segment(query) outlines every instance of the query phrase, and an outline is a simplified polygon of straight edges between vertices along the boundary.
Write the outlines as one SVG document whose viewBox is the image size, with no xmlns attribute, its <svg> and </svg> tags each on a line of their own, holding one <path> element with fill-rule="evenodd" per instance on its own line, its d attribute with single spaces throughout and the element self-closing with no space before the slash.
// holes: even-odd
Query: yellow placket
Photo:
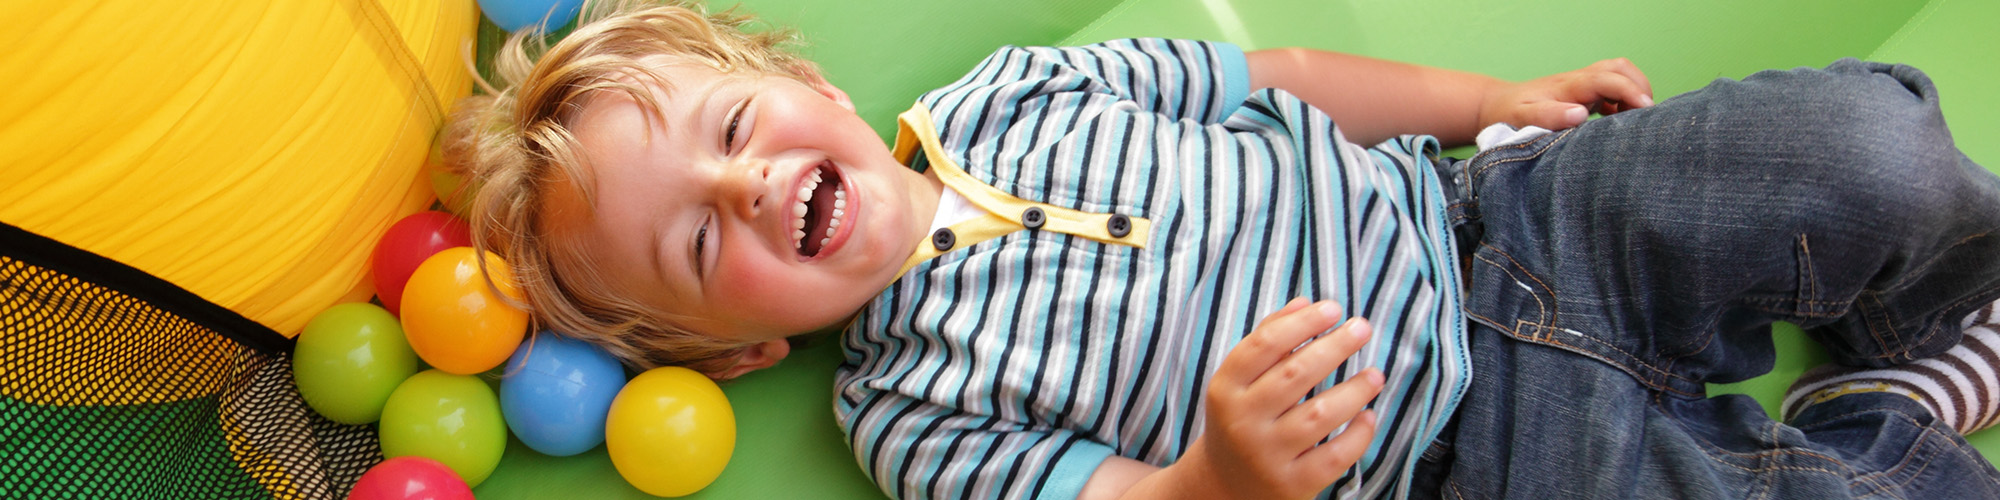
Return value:
<svg viewBox="0 0 2000 500">
<path fill-rule="evenodd" d="M 921 103 L 898 116 L 899 131 L 893 152 L 898 161 L 908 164 L 913 159 L 918 147 L 922 147 L 931 167 L 943 183 L 958 192 L 974 205 L 985 211 L 985 215 L 960 222 L 941 230 L 950 232 L 952 245 L 940 247 L 932 237 L 918 246 L 899 272 L 899 276 L 917 264 L 947 252 L 1027 228 L 1022 219 L 1032 209 L 1038 209 L 1043 216 L 1043 224 L 1036 230 L 1051 231 L 1076 236 L 1104 243 L 1144 248 L 1150 236 L 1151 223 L 1148 219 L 1118 214 L 1086 212 L 1020 199 L 971 177 L 946 154 L 936 135 L 932 117 Z M 1118 217 L 1124 219 L 1129 231 L 1121 236 L 1114 236 L 1110 228 Z"/>
</svg>

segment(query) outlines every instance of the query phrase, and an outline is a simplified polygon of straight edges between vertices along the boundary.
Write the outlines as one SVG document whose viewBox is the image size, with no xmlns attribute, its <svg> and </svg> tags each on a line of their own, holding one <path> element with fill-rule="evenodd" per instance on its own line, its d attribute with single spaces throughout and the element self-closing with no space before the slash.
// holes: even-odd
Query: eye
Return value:
<svg viewBox="0 0 2000 500">
<path fill-rule="evenodd" d="M 743 103 L 739 103 L 736 107 L 731 110 L 728 124 L 725 131 L 723 147 L 725 151 L 734 151 L 735 139 L 739 124 L 747 101 Z"/>
<path fill-rule="evenodd" d="M 709 231 L 709 223 L 705 221 L 698 229 L 694 239 L 694 266 L 699 277 L 702 273 L 703 266 L 700 263 L 705 262 L 704 255 L 706 243 L 706 237 Z"/>
</svg>

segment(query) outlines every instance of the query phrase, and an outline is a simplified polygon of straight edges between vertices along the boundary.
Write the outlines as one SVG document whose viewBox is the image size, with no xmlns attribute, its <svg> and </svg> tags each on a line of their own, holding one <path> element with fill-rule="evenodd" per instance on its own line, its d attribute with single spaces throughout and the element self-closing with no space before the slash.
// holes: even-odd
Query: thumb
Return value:
<svg viewBox="0 0 2000 500">
<path fill-rule="evenodd" d="M 1517 123 L 1516 126 L 1537 126 L 1551 130 L 1559 130 L 1574 127 L 1583 123 L 1588 118 L 1588 111 L 1583 105 L 1558 101 L 1545 101 L 1527 105 L 1518 111 L 1517 118 L 1524 119 L 1525 123 Z"/>
</svg>

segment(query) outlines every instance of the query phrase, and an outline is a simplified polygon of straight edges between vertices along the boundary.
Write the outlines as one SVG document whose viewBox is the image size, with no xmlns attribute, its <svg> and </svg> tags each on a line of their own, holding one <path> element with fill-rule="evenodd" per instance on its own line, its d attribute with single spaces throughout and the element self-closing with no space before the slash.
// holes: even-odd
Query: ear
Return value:
<svg viewBox="0 0 2000 500">
<path fill-rule="evenodd" d="M 850 111 L 856 110 L 849 96 L 826 80 L 817 68 L 807 63 L 800 63 L 799 67 L 794 67 L 794 73 L 801 77 L 802 81 L 817 92 L 835 102 Z"/>
<path fill-rule="evenodd" d="M 773 366 L 786 357 L 789 353 L 791 347 L 788 341 L 783 339 L 778 339 L 764 342 L 750 346 L 737 356 L 735 365 L 718 373 L 711 374 L 712 378 L 723 380 L 733 379 L 753 371 Z"/>
</svg>

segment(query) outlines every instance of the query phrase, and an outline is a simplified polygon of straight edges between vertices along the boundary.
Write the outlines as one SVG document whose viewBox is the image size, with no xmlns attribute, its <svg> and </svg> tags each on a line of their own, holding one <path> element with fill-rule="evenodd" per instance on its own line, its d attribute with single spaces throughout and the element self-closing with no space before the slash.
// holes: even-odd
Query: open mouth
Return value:
<svg viewBox="0 0 2000 500">
<path fill-rule="evenodd" d="M 793 235 L 796 251 L 803 257 L 814 257 L 829 244 L 839 228 L 846 210 L 847 196 L 839 174 L 830 164 L 822 163 L 809 173 L 799 189 L 795 211 L 797 218 L 793 220 Z"/>
</svg>

